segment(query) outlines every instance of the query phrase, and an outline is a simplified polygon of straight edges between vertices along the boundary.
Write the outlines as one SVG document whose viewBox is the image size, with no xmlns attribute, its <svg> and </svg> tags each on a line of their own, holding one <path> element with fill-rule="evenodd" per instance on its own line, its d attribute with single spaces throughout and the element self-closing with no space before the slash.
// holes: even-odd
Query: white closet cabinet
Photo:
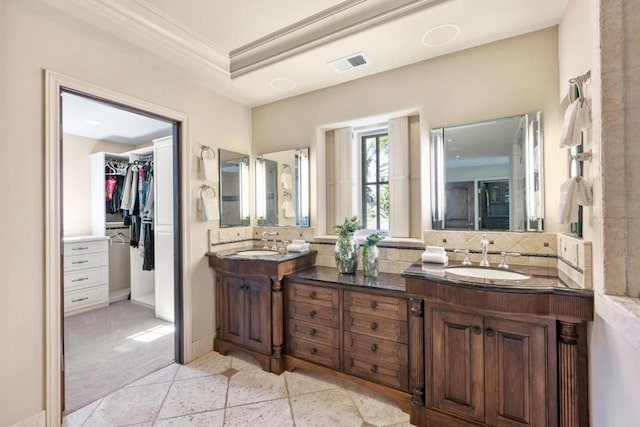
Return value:
<svg viewBox="0 0 640 427">
<path fill-rule="evenodd" d="M 109 302 L 108 237 L 100 236 L 83 236 L 81 237 L 64 237 L 63 253 L 64 275 L 63 281 L 64 291 L 64 310 L 65 316 L 107 306 Z"/>
<path fill-rule="evenodd" d="M 154 183 L 155 199 L 154 226 L 155 240 L 154 244 L 155 268 L 155 309 L 156 317 L 169 321 L 174 323 L 174 262 L 173 195 L 173 139 L 171 136 L 154 141 Z"/>
</svg>

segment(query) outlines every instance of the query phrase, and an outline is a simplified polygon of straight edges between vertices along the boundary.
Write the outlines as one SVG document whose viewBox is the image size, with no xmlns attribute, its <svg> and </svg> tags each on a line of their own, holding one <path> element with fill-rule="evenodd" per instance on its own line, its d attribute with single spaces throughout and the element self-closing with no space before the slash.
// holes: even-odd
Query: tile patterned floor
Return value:
<svg viewBox="0 0 640 427">
<path fill-rule="evenodd" d="M 119 426 L 160 427 L 211 427 L 256 426 L 263 427 L 311 427 L 319 426 L 361 427 L 382 426 L 409 427 L 409 415 L 404 413 L 392 402 L 377 396 L 372 392 L 359 386 L 305 370 L 298 370 L 277 375 L 264 372 L 254 360 L 240 353 L 224 356 L 213 351 L 185 366 L 173 364 L 135 382 L 65 417 L 63 427 L 115 427 Z"/>
</svg>

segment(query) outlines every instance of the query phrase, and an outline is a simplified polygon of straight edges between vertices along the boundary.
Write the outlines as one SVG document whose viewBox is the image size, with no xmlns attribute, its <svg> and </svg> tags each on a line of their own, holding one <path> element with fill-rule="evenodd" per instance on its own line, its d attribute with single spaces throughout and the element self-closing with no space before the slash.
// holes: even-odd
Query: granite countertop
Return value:
<svg viewBox="0 0 640 427">
<path fill-rule="evenodd" d="M 286 276 L 293 279 L 303 279 L 344 285 L 356 287 L 365 287 L 371 289 L 375 289 L 405 292 L 406 286 L 404 278 L 400 274 L 383 273 L 379 273 L 378 278 L 364 277 L 360 270 L 355 274 L 340 274 L 337 269 L 332 267 L 316 266 Z"/>
<path fill-rule="evenodd" d="M 261 250 L 261 248 L 256 248 L 252 246 L 246 246 L 248 247 L 237 248 L 212 252 L 207 252 L 205 255 L 209 257 L 214 257 L 230 259 L 236 261 L 243 261 L 247 262 L 258 261 L 262 261 L 278 263 L 288 261 L 308 255 L 318 253 L 314 249 L 304 253 L 292 252 L 277 253 L 272 255 L 250 256 L 243 255 L 239 252 L 250 250 Z"/>
<path fill-rule="evenodd" d="M 481 279 L 472 282 L 457 279 L 452 276 L 448 276 L 445 271 L 445 266 L 436 264 L 422 263 L 416 263 L 413 264 L 402 273 L 402 277 L 409 278 L 426 279 L 445 284 L 478 289 L 484 289 L 503 292 L 550 293 L 548 292 L 569 295 L 582 295 L 586 296 L 593 295 L 593 291 L 577 287 L 572 287 L 565 283 L 557 277 L 553 276 L 540 276 L 531 274 L 531 278 L 519 282 L 502 284 L 489 281 L 488 279 L 484 284 Z M 511 270 L 526 273 L 526 268 Z"/>
</svg>

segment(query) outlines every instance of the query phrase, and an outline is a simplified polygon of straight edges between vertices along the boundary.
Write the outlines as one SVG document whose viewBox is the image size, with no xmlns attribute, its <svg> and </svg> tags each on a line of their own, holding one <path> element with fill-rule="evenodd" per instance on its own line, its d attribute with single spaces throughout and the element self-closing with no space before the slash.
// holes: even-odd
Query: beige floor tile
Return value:
<svg viewBox="0 0 640 427">
<path fill-rule="evenodd" d="M 393 402 L 377 395 L 373 392 L 366 389 L 361 388 L 357 389 L 348 389 L 354 403 L 358 409 L 365 422 L 373 426 L 387 426 L 405 422 L 409 424 L 409 414 L 402 412 L 398 406 Z"/>
<path fill-rule="evenodd" d="M 177 380 L 200 377 L 219 374 L 230 368 L 232 358 L 225 356 L 213 351 L 186 365 L 181 366 L 175 378 Z"/>
<path fill-rule="evenodd" d="M 143 385 L 155 384 L 173 381 L 179 369 L 179 365 L 174 363 L 134 382 L 126 387 L 131 387 Z"/>
<path fill-rule="evenodd" d="M 123 425 L 149 422 L 153 421 L 161 406 L 171 384 L 169 383 L 145 385 L 137 387 L 128 387 L 120 389 L 104 398 L 84 425 L 88 427 L 99 426 L 106 426 L 111 427 Z"/>
<path fill-rule="evenodd" d="M 287 390 L 285 384 L 284 377 L 257 370 L 249 370 L 245 371 L 240 371 L 231 377 L 228 390 L 227 407 L 242 405 L 284 398 L 287 398 Z"/>
<path fill-rule="evenodd" d="M 223 376 L 216 375 L 183 380 L 174 382 L 158 415 L 158 419 L 170 418 L 200 412 L 211 411 L 224 408 L 226 399 L 226 391 L 228 383 L 228 379 Z"/>
<path fill-rule="evenodd" d="M 284 427 L 292 427 L 294 426 L 288 399 L 282 399 L 274 400 L 230 408 L 226 410 L 225 426 L 231 427 L 236 426 Z"/>
<path fill-rule="evenodd" d="M 312 371 L 307 371 L 298 369 L 292 372 L 285 372 L 284 375 L 288 390 L 289 396 L 293 396 L 337 388 L 341 386 L 341 382 L 340 380 L 316 373 Z"/>
<path fill-rule="evenodd" d="M 101 403 L 102 399 L 100 399 L 64 417 L 62 427 L 78 427 L 82 426 L 85 422 L 91 415 L 100 403 Z"/>
<path fill-rule="evenodd" d="M 159 420 L 154 423 L 154 427 L 223 427 L 225 412 L 222 408 L 221 410 L 212 411 L 194 414 L 172 418 Z"/>
<path fill-rule="evenodd" d="M 348 392 L 343 389 L 333 389 L 292 397 L 290 398 L 294 419 L 297 427 L 323 427 L 330 426 L 353 427 L 360 427 L 363 421 L 356 407 L 353 403 Z"/>
<path fill-rule="evenodd" d="M 230 354 L 231 363 L 231 367 L 240 371 L 262 369 L 258 361 L 246 354 L 239 352 L 234 353 Z"/>
</svg>

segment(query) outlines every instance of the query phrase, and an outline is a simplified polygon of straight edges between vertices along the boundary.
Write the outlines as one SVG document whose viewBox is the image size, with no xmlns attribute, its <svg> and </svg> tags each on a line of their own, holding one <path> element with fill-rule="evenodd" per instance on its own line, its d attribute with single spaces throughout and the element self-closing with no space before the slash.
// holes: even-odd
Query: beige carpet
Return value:
<svg viewBox="0 0 640 427">
<path fill-rule="evenodd" d="M 130 383 L 172 363 L 174 359 L 174 341 L 173 324 L 156 318 L 153 310 L 133 304 L 129 301 L 119 301 L 107 307 L 71 316 L 65 318 L 65 413 L 70 413 Z"/>
</svg>

